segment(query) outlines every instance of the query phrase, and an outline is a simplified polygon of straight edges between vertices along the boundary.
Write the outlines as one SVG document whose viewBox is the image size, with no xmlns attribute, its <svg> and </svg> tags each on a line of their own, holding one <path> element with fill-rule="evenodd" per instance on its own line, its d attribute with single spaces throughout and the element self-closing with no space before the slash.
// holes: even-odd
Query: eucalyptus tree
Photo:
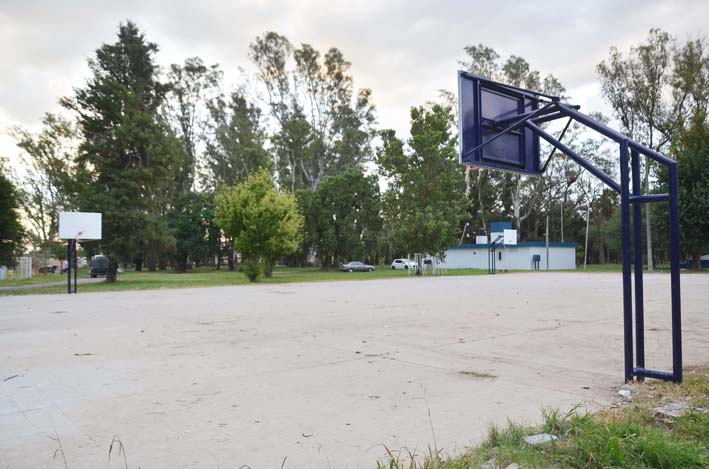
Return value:
<svg viewBox="0 0 709 469">
<path fill-rule="evenodd" d="M 364 164 L 372 158 L 372 140 L 374 136 L 375 110 L 369 89 L 355 90 L 349 63 L 338 48 L 330 48 L 323 54 L 307 43 L 296 47 L 285 37 L 274 32 L 268 32 L 256 38 L 250 46 L 250 57 L 257 69 L 257 77 L 263 89 L 265 102 L 274 126 L 273 142 L 276 160 L 276 169 L 281 185 L 293 191 L 300 189 L 315 191 L 324 177 L 340 174 L 352 168 L 362 169 Z"/>
<path fill-rule="evenodd" d="M 21 127 L 15 127 L 12 131 L 17 146 L 22 150 L 21 157 L 24 167 L 23 175 L 18 182 L 18 199 L 25 219 L 30 226 L 32 237 L 41 245 L 45 264 L 49 254 L 50 243 L 56 240 L 58 232 L 58 212 L 72 208 L 75 187 L 73 187 L 74 159 L 76 158 L 80 141 L 77 127 L 73 121 L 59 115 L 47 113 L 43 118 L 41 131 L 35 134 Z"/>
<path fill-rule="evenodd" d="M 663 95 L 670 90 L 670 86 L 673 40 L 669 34 L 658 29 L 651 29 L 646 42 L 630 48 L 628 53 L 624 54 L 615 47 L 611 48 L 608 58 L 596 66 L 601 81 L 603 94 L 612 106 L 615 116 L 620 122 L 623 132 L 633 139 L 641 142 L 656 151 L 665 151 L 672 137 L 672 119 L 670 115 L 670 103 Z M 654 265 L 653 256 L 650 204 L 645 204 L 646 215 L 646 241 L 648 270 L 653 270 Z M 644 191 L 649 193 L 651 160 L 647 158 L 644 167 Z"/>
<path fill-rule="evenodd" d="M 206 187 L 217 189 L 224 186 L 232 186 L 244 181 L 251 175 L 265 168 L 270 170 L 272 166 L 270 156 L 265 148 L 266 142 L 266 132 L 263 125 L 262 113 L 259 107 L 248 101 L 244 94 L 234 91 L 229 97 L 219 96 L 209 103 L 208 108 L 210 117 L 209 126 L 209 138 L 206 144 L 205 161 L 208 177 Z"/>
<path fill-rule="evenodd" d="M 181 161 L 175 167 L 175 200 L 192 189 L 199 164 L 200 151 L 204 146 L 207 134 L 210 113 L 208 107 L 209 103 L 219 95 L 222 77 L 222 72 L 217 64 L 208 66 L 198 57 L 192 57 L 185 60 L 183 64 L 172 64 L 167 75 L 167 79 L 170 86 L 162 106 L 162 114 L 181 143 Z"/>
</svg>

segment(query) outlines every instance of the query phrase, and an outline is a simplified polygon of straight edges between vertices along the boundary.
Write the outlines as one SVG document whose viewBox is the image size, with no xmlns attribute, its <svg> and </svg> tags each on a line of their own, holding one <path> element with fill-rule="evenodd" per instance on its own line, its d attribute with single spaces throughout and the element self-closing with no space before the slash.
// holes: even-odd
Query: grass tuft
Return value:
<svg viewBox="0 0 709 469">
<path fill-rule="evenodd" d="M 649 380 L 631 385 L 633 402 L 592 414 L 578 406 L 565 413 L 550 408 L 542 409 L 542 424 L 530 427 L 509 420 L 506 427 L 490 426 L 485 441 L 461 454 L 451 457 L 444 457 L 441 452 L 429 453 L 423 460 L 410 457 L 403 462 L 399 456 L 377 467 L 393 469 L 475 469 L 492 460 L 497 467 L 505 468 L 514 462 L 521 467 L 542 468 L 590 468 L 603 467 L 626 468 L 709 468 L 709 412 L 704 412 L 709 406 L 709 366 L 686 369 L 684 385 Z M 654 409 L 670 402 L 687 404 L 689 410 L 679 418 L 669 418 L 659 415 Z M 525 436 L 542 432 L 557 436 L 559 440 L 540 446 L 531 446 L 524 441 Z"/>
</svg>

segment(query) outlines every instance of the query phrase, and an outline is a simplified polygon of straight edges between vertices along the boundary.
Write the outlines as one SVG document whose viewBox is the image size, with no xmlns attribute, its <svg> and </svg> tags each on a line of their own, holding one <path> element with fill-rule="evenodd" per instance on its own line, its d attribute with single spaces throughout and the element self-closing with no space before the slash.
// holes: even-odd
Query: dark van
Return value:
<svg viewBox="0 0 709 469">
<path fill-rule="evenodd" d="M 102 255 L 95 256 L 91 261 L 90 270 L 90 278 L 96 278 L 99 276 L 106 276 L 108 271 L 109 262 L 107 257 Z"/>
</svg>

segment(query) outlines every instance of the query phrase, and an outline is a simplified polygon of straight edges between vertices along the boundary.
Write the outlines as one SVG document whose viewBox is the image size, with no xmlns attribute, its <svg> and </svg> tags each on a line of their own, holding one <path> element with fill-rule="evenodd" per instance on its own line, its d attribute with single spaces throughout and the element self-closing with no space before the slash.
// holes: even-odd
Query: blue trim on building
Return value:
<svg viewBox="0 0 709 469">
<path fill-rule="evenodd" d="M 498 221 L 494 222 L 490 222 L 490 233 L 502 232 L 506 229 L 512 229 L 512 222 L 508 221 Z"/>
<path fill-rule="evenodd" d="M 543 241 L 529 241 L 527 242 L 520 242 L 513 246 L 504 246 L 504 248 L 523 247 L 546 247 L 546 243 Z M 447 249 L 486 249 L 490 246 L 487 244 L 464 244 L 457 246 L 451 246 Z M 549 242 L 549 247 L 577 248 L 578 243 L 574 242 Z"/>
</svg>

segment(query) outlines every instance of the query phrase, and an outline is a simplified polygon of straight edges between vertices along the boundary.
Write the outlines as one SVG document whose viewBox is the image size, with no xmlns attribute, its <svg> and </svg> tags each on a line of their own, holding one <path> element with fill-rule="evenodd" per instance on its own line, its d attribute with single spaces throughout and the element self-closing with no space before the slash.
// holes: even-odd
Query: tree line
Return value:
<svg viewBox="0 0 709 469">
<path fill-rule="evenodd" d="M 348 60 L 334 47 L 322 52 L 308 44 L 297 45 L 274 31 L 259 36 L 248 46 L 254 77 L 226 91 L 222 68 L 194 57 L 162 69 L 157 62 L 158 49 L 132 21 L 119 25 L 116 42 L 100 46 L 88 61 L 89 79 L 60 101 L 65 113 L 45 115 L 40 133 L 13 128 L 27 171 L 4 190 L 3 207 L 19 207 L 27 226 L 26 239 L 45 256 L 62 254 L 56 243 L 58 211 L 76 210 L 103 212 L 103 240 L 83 246 L 88 255 L 102 252 L 110 258 L 108 281 L 115 281 L 118 264 L 151 271 L 170 267 L 182 272 L 194 264 L 235 269 L 239 255 L 245 273 L 254 279 L 260 274 L 270 275 L 277 260 L 292 265 L 315 264 L 327 269 L 353 259 L 379 264 L 415 253 L 439 254 L 452 244 L 471 239 L 494 220 L 512 220 L 521 240 L 541 240 L 548 228 L 551 240 L 588 241 L 579 256 L 591 262 L 612 262 L 620 259 L 619 201 L 617 195 L 561 154 L 555 154 L 541 178 L 461 166 L 458 162 L 457 108 L 453 94 L 442 91 L 436 100 L 410 107 L 410 134 L 406 139 L 378 126 L 372 90 L 356 88 Z M 707 109 L 709 105 L 709 58 L 703 38 L 679 43 L 667 33 L 652 29 L 646 41 L 623 52 L 613 48 L 597 69 L 603 92 L 625 134 L 679 160 L 683 251 L 696 261 L 709 246 L 709 170 Z M 504 60 L 490 47 L 482 44 L 465 47 L 461 67 L 475 74 L 564 97 L 566 90 L 558 78 L 535 71 L 525 59 L 513 55 Z M 618 173 L 617 150 L 573 125 L 563 137 L 570 147 L 614 176 Z M 647 265 L 666 259 L 666 210 L 645 206 Z M 667 178 L 660 167 L 645 164 L 643 182 L 646 192 L 663 191 Z M 4 223 L 11 231 L 2 240 L 20 239 L 23 227 Z M 16 252 L 18 243 L 3 242 L 3 249 Z M 552 151 L 542 144 L 542 159 Z M 9 253 L 0 263 L 12 263 Z"/>
</svg>

